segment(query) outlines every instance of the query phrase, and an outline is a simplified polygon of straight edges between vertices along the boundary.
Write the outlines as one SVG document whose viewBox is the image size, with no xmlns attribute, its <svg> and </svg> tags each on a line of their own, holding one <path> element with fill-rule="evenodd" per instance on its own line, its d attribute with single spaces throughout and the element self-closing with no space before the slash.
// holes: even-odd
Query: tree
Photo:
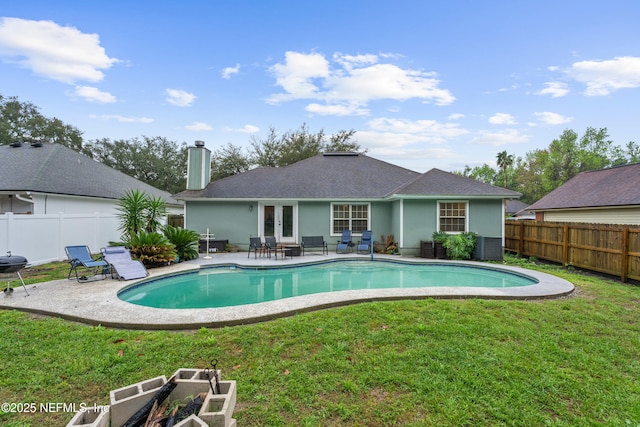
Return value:
<svg viewBox="0 0 640 427">
<path fill-rule="evenodd" d="M 513 165 L 514 161 L 514 156 L 507 154 L 507 150 L 500 152 L 497 156 L 497 162 L 498 166 L 502 169 L 503 175 L 503 180 L 504 184 L 503 187 L 506 188 L 507 186 L 507 169 Z"/>
<path fill-rule="evenodd" d="M 251 162 L 249 156 L 244 154 L 242 147 L 229 143 L 225 146 L 221 147 L 213 152 L 212 159 L 212 168 L 211 179 L 215 180 L 248 171 L 251 165 Z"/>
<path fill-rule="evenodd" d="M 42 115 L 37 107 L 32 103 L 19 101 L 17 97 L 5 97 L 0 94 L 0 145 L 7 145 L 14 142 L 26 142 L 57 143 L 68 147 L 84 154 L 89 154 L 83 146 L 82 132 L 73 126 L 63 123 L 59 118 L 48 118 Z"/>
<path fill-rule="evenodd" d="M 92 141 L 86 146 L 94 159 L 104 164 L 155 187 L 172 193 L 176 193 L 186 188 L 186 177 L 187 147 L 185 142 L 180 145 L 163 137 L 149 137 L 143 136 L 141 140 L 137 138 L 129 140 L 118 140 L 112 141 L 107 138 Z"/>
</svg>

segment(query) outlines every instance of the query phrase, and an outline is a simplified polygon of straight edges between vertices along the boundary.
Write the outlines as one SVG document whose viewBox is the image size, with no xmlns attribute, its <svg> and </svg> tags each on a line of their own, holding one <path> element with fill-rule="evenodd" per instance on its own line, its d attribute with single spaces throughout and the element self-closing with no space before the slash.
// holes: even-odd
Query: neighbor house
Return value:
<svg viewBox="0 0 640 427">
<path fill-rule="evenodd" d="M 285 167 L 261 167 L 216 181 L 210 182 L 210 151 L 201 143 L 189 149 L 187 189 L 173 196 L 185 202 L 185 227 L 203 233 L 208 229 L 219 239 L 228 239 L 230 243 L 246 248 L 251 236 L 274 236 L 282 243 L 299 243 L 302 236 L 322 235 L 333 249 L 344 229 L 351 230 L 356 241 L 363 230 L 372 230 L 377 240 L 383 235 L 393 235 L 402 254 L 418 254 L 421 240 L 431 241 L 434 230 L 443 230 L 453 233 L 471 231 L 487 237 L 503 237 L 505 200 L 520 197 L 519 193 L 483 183 L 436 169 L 421 174 L 359 153 L 327 153 L 314 156 Z"/>
<path fill-rule="evenodd" d="M 91 158 L 59 144 L 28 144 L 15 143 L 0 147 L 0 213 L 31 214 L 55 214 L 59 213 L 76 214 L 92 213 L 115 214 L 119 198 L 123 196 L 127 190 L 137 189 L 155 197 L 160 197 L 167 203 L 170 213 L 183 214 L 182 204 L 171 197 L 170 193 L 163 191 L 98 162 Z"/>
<path fill-rule="evenodd" d="M 0 254 L 10 251 L 26 257 L 33 265 L 67 258 L 64 249 L 68 245 L 87 245 L 95 252 L 112 241 L 118 241 L 121 235 L 117 213 L 120 198 L 129 190 L 140 190 L 151 196 L 161 198 L 166 202 L 169 214 L 174 214 L 178 223 L 182 223 L 183 205 L 169 194 L 59 144 L 13 144 L 0 146 Z"/>
<path fill-rule="evenodd" d="M 640 164 L 632 164 L 599 170 L 580 173 L 526 209 L 535 212 L 536 220 L 541 221 L 594 223 L 611 224 L 640 224 Z"/>
</svg>

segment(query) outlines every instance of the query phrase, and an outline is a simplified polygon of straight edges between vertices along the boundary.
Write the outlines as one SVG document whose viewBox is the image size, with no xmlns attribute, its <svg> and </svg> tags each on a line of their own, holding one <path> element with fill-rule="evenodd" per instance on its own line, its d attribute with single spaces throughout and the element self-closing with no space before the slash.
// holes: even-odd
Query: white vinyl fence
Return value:
<svg viewBox="0 0 640 427">
<path fill-rule="evenodd" d="M 42 214 L 28 215 L 5 213 L 0 216 L 0 256 L 11 250 L 12 254 L 26 257 L 29 263 L 35 265 L 49 262 L 66 260 L 65 246 L 76 245 L 87 245 L 93 253 L 97 253 L 111 241 L 119 241 L 121 234 L 118 230 L 118 219 L 116 215 L 95 213 L 91 214 Z"/>
</svg>

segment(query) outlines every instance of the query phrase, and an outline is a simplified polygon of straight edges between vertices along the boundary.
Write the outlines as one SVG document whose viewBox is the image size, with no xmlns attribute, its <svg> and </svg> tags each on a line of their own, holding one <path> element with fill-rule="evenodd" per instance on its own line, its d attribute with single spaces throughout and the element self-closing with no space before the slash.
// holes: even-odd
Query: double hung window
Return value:
<svg viewBox="0 0 640 427">
<path fill-rule="evenodd" d="M 438 215 L 438 222 L 439 231 L 442 231 L 455 233 L 467 231 L 467 202 L 439 202 Z"/>
<path fill-rule="evenodd" d="M 337 235 L 341 234 L 343 230 L 350 230 L 354 234 L 360 234 L 365 230 L 369 230 L 369 204 L 352 204 L 334 203 L 332 206 L 332 227 L 331 232 L 333 235 Z"/>
</svg>

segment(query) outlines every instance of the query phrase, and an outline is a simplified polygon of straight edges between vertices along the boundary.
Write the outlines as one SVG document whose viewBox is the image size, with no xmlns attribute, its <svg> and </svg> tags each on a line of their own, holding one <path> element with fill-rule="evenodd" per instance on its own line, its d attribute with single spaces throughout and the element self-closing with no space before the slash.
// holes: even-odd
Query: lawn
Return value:
<svg viewBox="0 0 640 427">
<path fill-rule="evenodd" d="M 578 292 L 569 297 L 545 301 L 453 300 L 425 300 L 366 303 L 293 316 L 260 324 L 185 332 L 131 331 L 87 326 L 57 319 L 37 317 L 15 311 L 0 311 L 0 353 L 5 361 L 0 368 L 0 402 L 48 402 L 108 405 L 108 391 L 160 375 L 169 376 L 179 368 L 206 368 L 215 357 L 224 379 L 237 380 L 238 401 L 234 414 L 240 426 L 603 426 L 640 427 L 640 287 L 557 267 L 526 264 L 510 258 L 510 262 L 561 276 L 575 284 Z M 74 413 L 62 412 L 0 413 L 0 425 L 13 427 L 66 425 Z"/>
</svg>

